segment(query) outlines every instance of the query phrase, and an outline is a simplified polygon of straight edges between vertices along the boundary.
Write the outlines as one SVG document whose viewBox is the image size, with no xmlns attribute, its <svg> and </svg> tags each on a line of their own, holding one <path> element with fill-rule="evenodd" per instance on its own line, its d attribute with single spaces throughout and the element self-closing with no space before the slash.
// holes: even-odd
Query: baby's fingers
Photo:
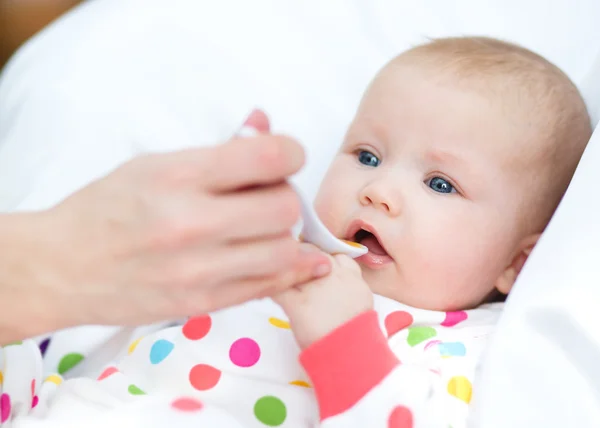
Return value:
<svg viewBox="0 0 600 428">
<path fill-rule="evenodd" d="M 357 262 L 349 256 L 342 254 L 336 254 L 333 258 L 334 262 L 334 266 L 338 266 L 343 269 L 347 269 L 356 273 L 361 273 L 361 269 Z"/>
</svg>

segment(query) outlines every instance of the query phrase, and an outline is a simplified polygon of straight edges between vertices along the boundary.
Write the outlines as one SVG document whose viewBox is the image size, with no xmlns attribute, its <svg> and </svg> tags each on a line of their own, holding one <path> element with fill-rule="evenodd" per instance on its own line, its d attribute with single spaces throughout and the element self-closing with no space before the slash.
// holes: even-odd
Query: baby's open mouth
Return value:
<svg viewBox="0 0 600 428">
<path fill-rule="evenodd" d="M 388 255 L 388 254 L 384 247 L 380 243 L 376 236 L 370 232 L 363 229 L 358 230 L 353 238 L 354 242 L 359 243 L 367 247 L 370 253 L 377 255 Z"/>
</svg>

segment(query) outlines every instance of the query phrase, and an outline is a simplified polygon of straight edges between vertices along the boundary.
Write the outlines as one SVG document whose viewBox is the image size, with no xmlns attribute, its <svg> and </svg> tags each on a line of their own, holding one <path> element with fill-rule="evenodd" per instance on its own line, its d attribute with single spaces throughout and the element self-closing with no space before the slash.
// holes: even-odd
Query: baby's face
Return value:
<svg viewBox="0 0 600 428">
<path fill-rule="evenodd" d="M 418 70 L 402 67 L 384 69 L 367 91 L 342 146 L 332 163 L 317 196 L 315 207 L 328 228 L 338 237 L 359 241 L 370 248 L 370 253 L 358 259 L 365 279 L 374 292 L 415 307 L 436 310 L 457 310 L 473 307 L 483 302 L 496 286 L 497 280 L 519 254 L 524 236 L 523 202 L 527 199 L 527 181 L 518 162 L 519 150 L 527 136 L 517 123 L 510 122 L 499 106 L 472 91 L 463 91 L 449 84 L 436 84 L 419 75 Z"/>
</svg>

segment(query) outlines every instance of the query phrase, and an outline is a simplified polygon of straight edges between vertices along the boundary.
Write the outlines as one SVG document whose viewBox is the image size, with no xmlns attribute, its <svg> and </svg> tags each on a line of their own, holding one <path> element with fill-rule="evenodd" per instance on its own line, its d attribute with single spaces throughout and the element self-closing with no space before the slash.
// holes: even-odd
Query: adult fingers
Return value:
<svg viewBox="0 0 600 428">
<path fill-rule="evenodd" d="M 262 135 L 252 138 L 235 139 L 216 148 L 215 155 L 218 164 L 204 176 L 206 189 L 215 192 L 225 192 L 243 188 L 274 183 L 282 181 L 299 170 L 304 165 L 305 155 L 302 146 L 292 139 L 288 137 L 273 135 Z"/>
<path fill-rule="evenodd" d="M 180 252 L 169 257 L 161 262 L 156 263 L 154 275 L 159 282 L 181 290 L 188 290 L 199 288 L 207 290 L 220 284 L 234 282 L 249 278 L 260 278 L 271 277 L 284 273 L 289 275 L 296 270 L 314 270 L 321 264 L 329 264 L 327 258 L 319 251 L 302 246 L 288 234 L 287 236 L 273 237 L 259 241 L 253 241 L 219 246 L 211 248 L 207 252 L 206 248 L 198 249 L 190 248 L 184 252 Z"/>
<path fill-rule="evenodd" d="M 305 158 L 303 148 L 295 141 L 288 137 L 272 135 L 260 135 L 252 138 L 236 138 L 226 143 L 209 148 L 190 149 L 170 154 L 169 159 L 170 165 L 179 177 L 186 177 L 190 186 L 199 187 L 213 193 L 229 192 L 244 188 L 280 182 L 296 172 L 303 166 Z"/>
<path fill-rule="evenodd" d="M 251 285 L 257 283 L 261 283 L 263 288 L 259 297 L 273 296 L 294 286 L 301 285 L 307 282 L 321 278 L 329 274 L 333 268 L 332 264 L 332 260 L 330 256 L 310 244 L 302 244 L 303 250 L 305 257 L 298 260 L 293 269 L 285 270 L 266 278 L 250 278 L 245 280 L 246 284 Z"/>
<path fill-rule="evenodd" d="M 240 304 L 249 300 L 271 296 L 275 295 L 295 285 L 301 284 L 328 274 L 331 268 L 329 258 L 321 252 L 308 253 L 305 257 L 299 258 L 295 265 L 289 269 L 272 275 L 244 278 L 218 284 L 209 287 L 199 287 L 189 290 L 174 290 L 169 294 L 170 298 L 176 305 L 173 315 L 181 316 L 193 314 L 200 314 Z"/>
<path fill-rule="evenodd" d="M 240 280 L 225 284 L 217 289 L 213 297 L 213 304 L 217 307 L 223 307 L 235 304 L 239 304 L 251 299 L 269 297 L 274 296 L 296 285 L 300 285 L 312 280 L 320 278 L 329 274 L 331 270 L 331 260 L 328 255 L 318 251 L 308 251 L 306 257 L 300 258 L 292 269 L 286 270 L 270 276 L 251 278 L 245 278 Z"/>
<path fill-rule="evenodd" d="M 282 183 L 278 185 L 250 189 L 238 193 L 216 196 L 210 209 L 215 217 L 215 231 L 221 240 L 245 240 L 286 233 L 299 221 L 301 211 L 299 197 L 287 183 Z M 197 214 L 198 223 L 202 217 Z"/>
<path fill-rule="evenodd" d="M 300 217 L 300 203 L 296 194 L 287 183 L 277 185 L 244 190 L 233 194 L 201 196 L 185 195 L 169 208 L 170 212 L 153 227 L 148 239 L 153 247 L 161 251 L 188 247 L 213 246 L 228 242 L 234 242 L 250 240 L 258 240 L 289 233 Z"/>
</svg>

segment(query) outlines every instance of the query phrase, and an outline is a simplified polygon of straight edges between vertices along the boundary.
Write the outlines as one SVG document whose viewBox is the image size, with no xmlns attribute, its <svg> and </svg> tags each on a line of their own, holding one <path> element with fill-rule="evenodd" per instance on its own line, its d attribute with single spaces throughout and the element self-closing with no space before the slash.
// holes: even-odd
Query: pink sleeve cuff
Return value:
<svg viewBox="0 0 600 428">
<path fill-rule="evenodd" d="M 312 382 L 319 405 L 321 420 L 342 413 L 353 406 L 374 387 L 380 383 L 400 362 L 390 349 L 382 330 L 379 325 L 377 313 L 373 311 L 367 311 L 357 316 L 307 348 L 300 354 L 300 361 Z"/>
</svg>

